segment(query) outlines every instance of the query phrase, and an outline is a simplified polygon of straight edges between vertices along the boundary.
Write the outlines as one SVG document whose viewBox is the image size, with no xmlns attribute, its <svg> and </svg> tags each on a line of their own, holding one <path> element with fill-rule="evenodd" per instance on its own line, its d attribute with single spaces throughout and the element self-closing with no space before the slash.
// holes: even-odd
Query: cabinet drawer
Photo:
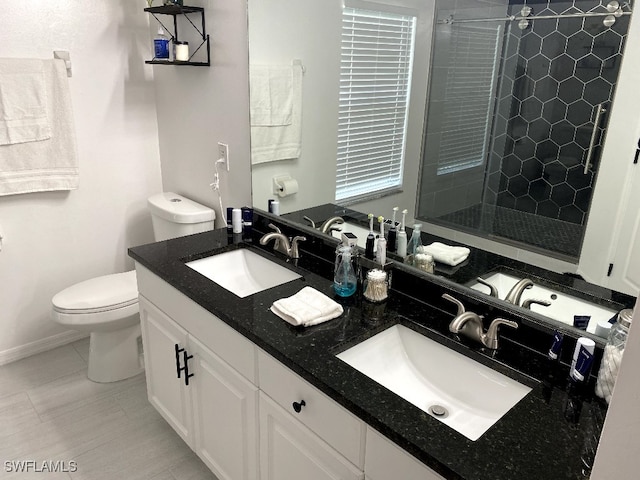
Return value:
<svg viewBox="0 0 640 480">
<path fill-rule="evenodd" d="M 365 424 L 352 414 L 269 355 L 258 349 L 258 374 L 260 389 L 268 395 L 293 416 L 308 427 L 355 465 L 361 469 L 364 465 L 364 440 L 366 433 Z M 305 403 L 298 412 L 294 409 L 293 402 Z"/>
</svg>

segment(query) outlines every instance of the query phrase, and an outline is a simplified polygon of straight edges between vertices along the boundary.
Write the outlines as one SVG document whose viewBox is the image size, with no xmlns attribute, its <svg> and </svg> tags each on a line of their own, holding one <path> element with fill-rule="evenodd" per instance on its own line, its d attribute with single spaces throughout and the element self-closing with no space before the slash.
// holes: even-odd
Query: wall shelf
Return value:
<svg viewBox="0 0 640 480">
<path fill-rule="evenodd" d="M 147 64 L 188 66 L 210 66 L 210 43 L 209 36 L 206 32 L 204 10 L 204 8 L 199 7 L 176 5 L 162 5 L 164 6 L 149 7 L 144 9 L 144 11 L 150 13 L 159 24 L 163 27 L 165 31 L 170 32 L 170 30 L 157 15 L 167 15 L 173 17 L 173 32 L 170 42 L 180 41 L 178 26 L 178 17 L 183 16 L 197 32 L 202 41 L 190 54 L 189 61 L 178 61 L 154 58 L 144 62 Z M 206 61 L 190 61 L 203 46 L 205 46 L 206 52 Z M 189 14 L 200 14 L 200 28 L 190 19 Z"/>
</svg>

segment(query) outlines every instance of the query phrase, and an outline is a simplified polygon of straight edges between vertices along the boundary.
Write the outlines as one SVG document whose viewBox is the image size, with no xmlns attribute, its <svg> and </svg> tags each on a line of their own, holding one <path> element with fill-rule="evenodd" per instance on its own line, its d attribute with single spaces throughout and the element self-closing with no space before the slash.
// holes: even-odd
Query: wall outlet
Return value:
<svg viewBox="0 0 640 480">
<path fill-rule="evenodd" d="M 218 159 L 222 159 L 226 165 L 227 172 L 228 171 L 230 170 L 229 159 L 229 148 L 228 144 L 220 142 L 218 142 Z"/>
</svg>

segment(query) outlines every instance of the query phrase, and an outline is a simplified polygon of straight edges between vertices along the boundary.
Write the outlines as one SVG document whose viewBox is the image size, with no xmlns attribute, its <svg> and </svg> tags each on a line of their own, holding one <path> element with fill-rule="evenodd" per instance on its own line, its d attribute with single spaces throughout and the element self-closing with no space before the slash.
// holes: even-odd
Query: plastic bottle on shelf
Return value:
<svg viewBox="0 0 640 480">
<path fill-rule="evenodd" d="M 163 60 L 169 60 L 169 40 L 164 31 L 162 27 L 159 27 L 157 35 L 154 39 L 154 59 Z"/>
</svg>

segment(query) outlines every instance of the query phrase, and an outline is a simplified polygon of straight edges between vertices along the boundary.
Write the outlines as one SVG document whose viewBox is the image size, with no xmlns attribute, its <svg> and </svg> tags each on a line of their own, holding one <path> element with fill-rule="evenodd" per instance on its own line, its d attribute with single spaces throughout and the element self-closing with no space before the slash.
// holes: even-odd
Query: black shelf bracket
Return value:
<svg viewBox="0 0 640 480">
<path fill-rule="evenodd" d="M 149 7 L 144 9 L 144 11 L 150 13 L 158 23 L 162 26 L 165 31 L 172 33 L 157 15 L 167 15 L 173 17 L 173 34 L 171 34 L 171 42 L 179 41 L 178 28 L 178 16 L 183 16 L 198 33 L 203 40 L 191 54 L 188 61 L 172 61 L 164 59 L 158 59 L 154 57 L 152 60 L 145 61 L 146 64 L 173 65 L 210 66 L 210 41 L 209 36 L 206 32 L 204 8 L 200 7 L 177 5 L 162 5 L 164 6 Z M 196 62 L 191 60 L 201 48 L 206 45 L 206 62 Z M 189 14 L 200 13 L 200 21 L 201 27 L 199 27 L 190 19 Z"/>
</svg>

